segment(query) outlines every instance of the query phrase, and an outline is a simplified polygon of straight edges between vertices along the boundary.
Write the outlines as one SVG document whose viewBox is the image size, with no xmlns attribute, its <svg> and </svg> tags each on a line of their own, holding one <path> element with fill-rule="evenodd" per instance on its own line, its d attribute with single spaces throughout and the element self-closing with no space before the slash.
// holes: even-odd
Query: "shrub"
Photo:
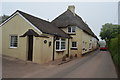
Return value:
<svg viewBox="0 0 120 80">
<path fill-rule="evenodd" d="M 73 59 L 73 55 L 70 55 L 70 59 Z"/>
<path fill-rule="evenodd" d="M 77 54 L 75 54 L 76 59 L 77 58 Z"/>
<path fill-rule="evenodd" d="M 62 61 L 66 61 L 66 56 L 63 56 Z"/>
<path fill-rule="evenodd" d="M 118 65 L 119 69 L 120 67 L 120 34 L 115 38 L 111 39 L 108 45 L 109 45 L 109 49 L 111 53 L 113 59 L 116 65 Z"/>
</svg>

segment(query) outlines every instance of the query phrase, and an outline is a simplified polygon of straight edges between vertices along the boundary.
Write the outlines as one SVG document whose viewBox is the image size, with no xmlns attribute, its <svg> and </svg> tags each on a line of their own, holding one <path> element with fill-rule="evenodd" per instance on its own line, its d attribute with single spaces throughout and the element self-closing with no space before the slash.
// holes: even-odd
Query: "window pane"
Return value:
<svg viewBox="0 0 120 80">
<path fill-rule="evenodd" d="M 65 49 L 65 42 L 61 42 L 61 49 Z"/>
<path fill-rule="evenodd" d="M 76 32 L 76 27 L 72 27 L 72 32 Z"/>
<path fill-rule="evenodd" d="M 56 50 L 60 50 L 59 49 L 60 42 L 58 41 L 56 41 Z"/>
<path fill-rule="evenodd" d="M 16 47 L 17 47 L 17 43 L 14 43 L 13 46 Z"/>
<path fill-rule="evenodd" d="M 71 27 L 68 27 L 68 32 L 71 32 Z"/>
<path fill-rule="evenodd" d="M 62 42 L 65 42 L 65 39 L 61 39 Z"/>
<path fill-rule="evenodd" d="M 11 36 L 10 48 L 11 47 L 17 47 L 17 36 Z"/>
<path fill-rule="evenodd" d="M 59 37 L 56 37 L 56 40 L 59 40 Z"/>
<path fill-rule="evenodd" d="M 77 42 L 72 42 L 72 47 L 77 47 Z"/>
</svg>

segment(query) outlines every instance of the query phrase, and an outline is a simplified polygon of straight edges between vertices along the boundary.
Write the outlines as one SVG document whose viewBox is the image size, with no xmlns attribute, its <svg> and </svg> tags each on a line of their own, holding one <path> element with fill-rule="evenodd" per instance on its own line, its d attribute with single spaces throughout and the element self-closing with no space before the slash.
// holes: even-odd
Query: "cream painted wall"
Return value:
<svg viewBox="0 0 120 80">
<path fill-rule="evenodd" d="M 27 30 L 28 32 L 28 29 L 32 29 L 36 32 L 40 34 L 41 34 L 43 33 L 39 32 L 27 22 L 20 16 L 18 14 L 13 17 L 13 18 L 3 25 L 2 26 L 3 32 L 1 33 L 3 33 L 2 37 L 3 35 L 2 40 L 3 40 L 2 43 L 2 51 L 3 49 L 2 53 L 5 55 L 6 55 L 18 58 L 23 60 L 27 60 L 28 52 L 28 40 L 27 36 L 25 37 L 19 37 L 19 36 L 23 35 Z M 53 36 L 49 35 L 48 36 L 49 38 L 34 37 L 33 44 L 33 62 L 38 63 L 45 63 L 52 60 L 53 56 Z M 10 35 L 16 35 L 18 36 L 18 47 L 16 48 L 10 48 Z M 67 49 L 68 45 L 67 47 L 68 43 L 66 39 L 66 49 L 63 54 L 60 53 L 59 55 L 55 50 L 55 59 L 57 59 L 62 58 L 65 54 L 69 53 L 66 51 L 68 51 Z M 45 45 L 44 40 L 47 40 L 47 42 Z M 49 42 L 51 42 L 51 46 L 49 46 Z"/>
<path fill-rule="evenodd" d="M 70 50 L 70 54 L 74 55 L 77 54 L 79 55 L 77 56 L 81 56 L 82 52 L 82 30 L 77 27 L 76 28 L 76 34 L 74 35 L 69 35 L 74 38 L 70 39 L 70 45 L 69 43 Z M 77 49 L 79 50 L 73 50 L 71 49 L 72 45 L 72 41 L 76 41 L 77 43 Z M 67 33 L 68 33 L 68 28 L 62 28 L 63 31 Z"/>
<path fill-rule="evenodd" d="M 45 63 L 51 61 L 52 61 L 53 51 L 53 41 L 52 43 L 53 38 L 52 40 L 53 36 L 49 36 L 49 38 L 45 38 L 35 37 L 34 36 L 35 40 L 34 39 L 35 43 L 34 41 L 35 45 L 33 48 L 34 48 L 34 54 L 33 52 L 34 56 L 34 62 L 41 63 Z M 51 42 L 51 46 L 49 46 L 49 42 Z M 48 43 L 44 43 L 45 39 L 47 42 Z"/>
<path fill-rule="evenodd" d="M 96 38 L 92 37 L 92 46 L 93 50 L 97 48 L 99 46 L 97 44 L 98 42 Z"/>
<path fill-rule="evenodd" d="M 86 46 L 83 42 L 82 44 L 83 48 L 87 49 L 87 51 L 83 50 L 82 53 L 83 54 L 90 51 L 95 50 L 97 47 L 97 39 L 92 36 L 88 34 L 83 31 L 82 34 L 83 37 L 82 42 L 84 41 L 86 44 Z M 90 42 L 92 44 L 91 47 L 89 46 Z"/>
<path fill-rule="evenodd" d="M 96 49 L 97 45 L 96 47 L 97 43 L 96 44 L 97 40 L 97 39 L 88 34 L 79 28 L 77 26 L 76 31 L 76 35 L 69 35 L 74 38 L 70 39 L 70 47 L 71 49 L 72 41 L 77 41 L 78 43 L 78 50 L 71 50 L 70 48 L 70 54 L 74 55 L 75 54 L 79 54 L 77 55 L 81 54 L 80 55 L 93 50 Z M 68 33 L 68 28 L 61 28 L 64 32 Z M 86 50 L 86 51 L 82 49 L 85 48 Z M 91 46 L 88 45 L 91 43 Z M 83 42 L 84 40 L 84 44 Z M 86 43 L 86 44 L 85 45 L 85 43 Z"/>
<path fill-rule="evenodd" d="M 92 43 L 91 39 L 92 41 L 92 36 L 83 31 L 82 32 L 82 48 L 85 48 L 86 50 L 87 51 L 83 50 L 82 49 L 82 54 L 86 53 L 87 52 L 91 51 L 89 47 L 89 44 Z"/>
<path fill-rule="evenodd" d="M 56 51 L 56 46 L 55 47 L 55 59 L 59 59 L 66 55 L 67 53 L 68 55 L 68 39 L 66 39 L 66 49 L 62 51 Z M 54 44 L 56 45 L 56 43 Z"/>
<path fill-rule="evenodd" d="M 26 60 L 27 46 L 26 47 L 27 43 L 27 37 L 19 37 L 19 36 L 23 35 L 27 30 L 28 32 L 28 29 L 32 29 L 38 33 L 40 34 L 42 33 L 38 31 L 27 22 L 20 16 L 17 14 L 15 16 L 3 25 L 2 26 L 2 53 L 6 55 L 18 58 L 25 60 Z M 10 35 L 17 35 L 18 36 L 18 47 L 16 48 L 10 48 Z"/>
</svg>

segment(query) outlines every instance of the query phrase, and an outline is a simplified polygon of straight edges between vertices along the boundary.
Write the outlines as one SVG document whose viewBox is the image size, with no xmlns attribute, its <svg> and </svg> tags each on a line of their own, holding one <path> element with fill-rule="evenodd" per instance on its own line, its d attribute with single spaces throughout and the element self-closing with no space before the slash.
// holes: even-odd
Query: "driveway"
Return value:
<svg viewBox="0 0 120 80">
<path fill-rule="evenodd" d="M 110 55 L 109 52 L 104 51 L 100 51 L 98 50 L 94 52 L 93 52 L 88 55 L 85 56 L 81 58 L 78 58 L 67 63 L 60 65 L 50 64 L 46 64 L 42 65 L 29 62 L 27 62 L 16 59 L 9 58 L 9 60 L 7 57 L 3 57 L 3 77 L 6 78 L 117 78 L 117 74 L 115 68 L 115 67 L 112 60 Z"/>
</svg>

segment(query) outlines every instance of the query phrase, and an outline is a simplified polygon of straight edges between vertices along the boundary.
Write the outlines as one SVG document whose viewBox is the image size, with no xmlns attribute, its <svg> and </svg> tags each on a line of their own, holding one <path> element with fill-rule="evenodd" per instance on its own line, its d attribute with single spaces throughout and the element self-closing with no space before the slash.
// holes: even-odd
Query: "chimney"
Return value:
<svg viewBox="0 0 120 80">
<path fill-rule="evenodd" d="M 68 7 L 68 11 L 69 9 L 75 16 L 75 6 L 73 5 L 69 5 Z"/>
</svg>

